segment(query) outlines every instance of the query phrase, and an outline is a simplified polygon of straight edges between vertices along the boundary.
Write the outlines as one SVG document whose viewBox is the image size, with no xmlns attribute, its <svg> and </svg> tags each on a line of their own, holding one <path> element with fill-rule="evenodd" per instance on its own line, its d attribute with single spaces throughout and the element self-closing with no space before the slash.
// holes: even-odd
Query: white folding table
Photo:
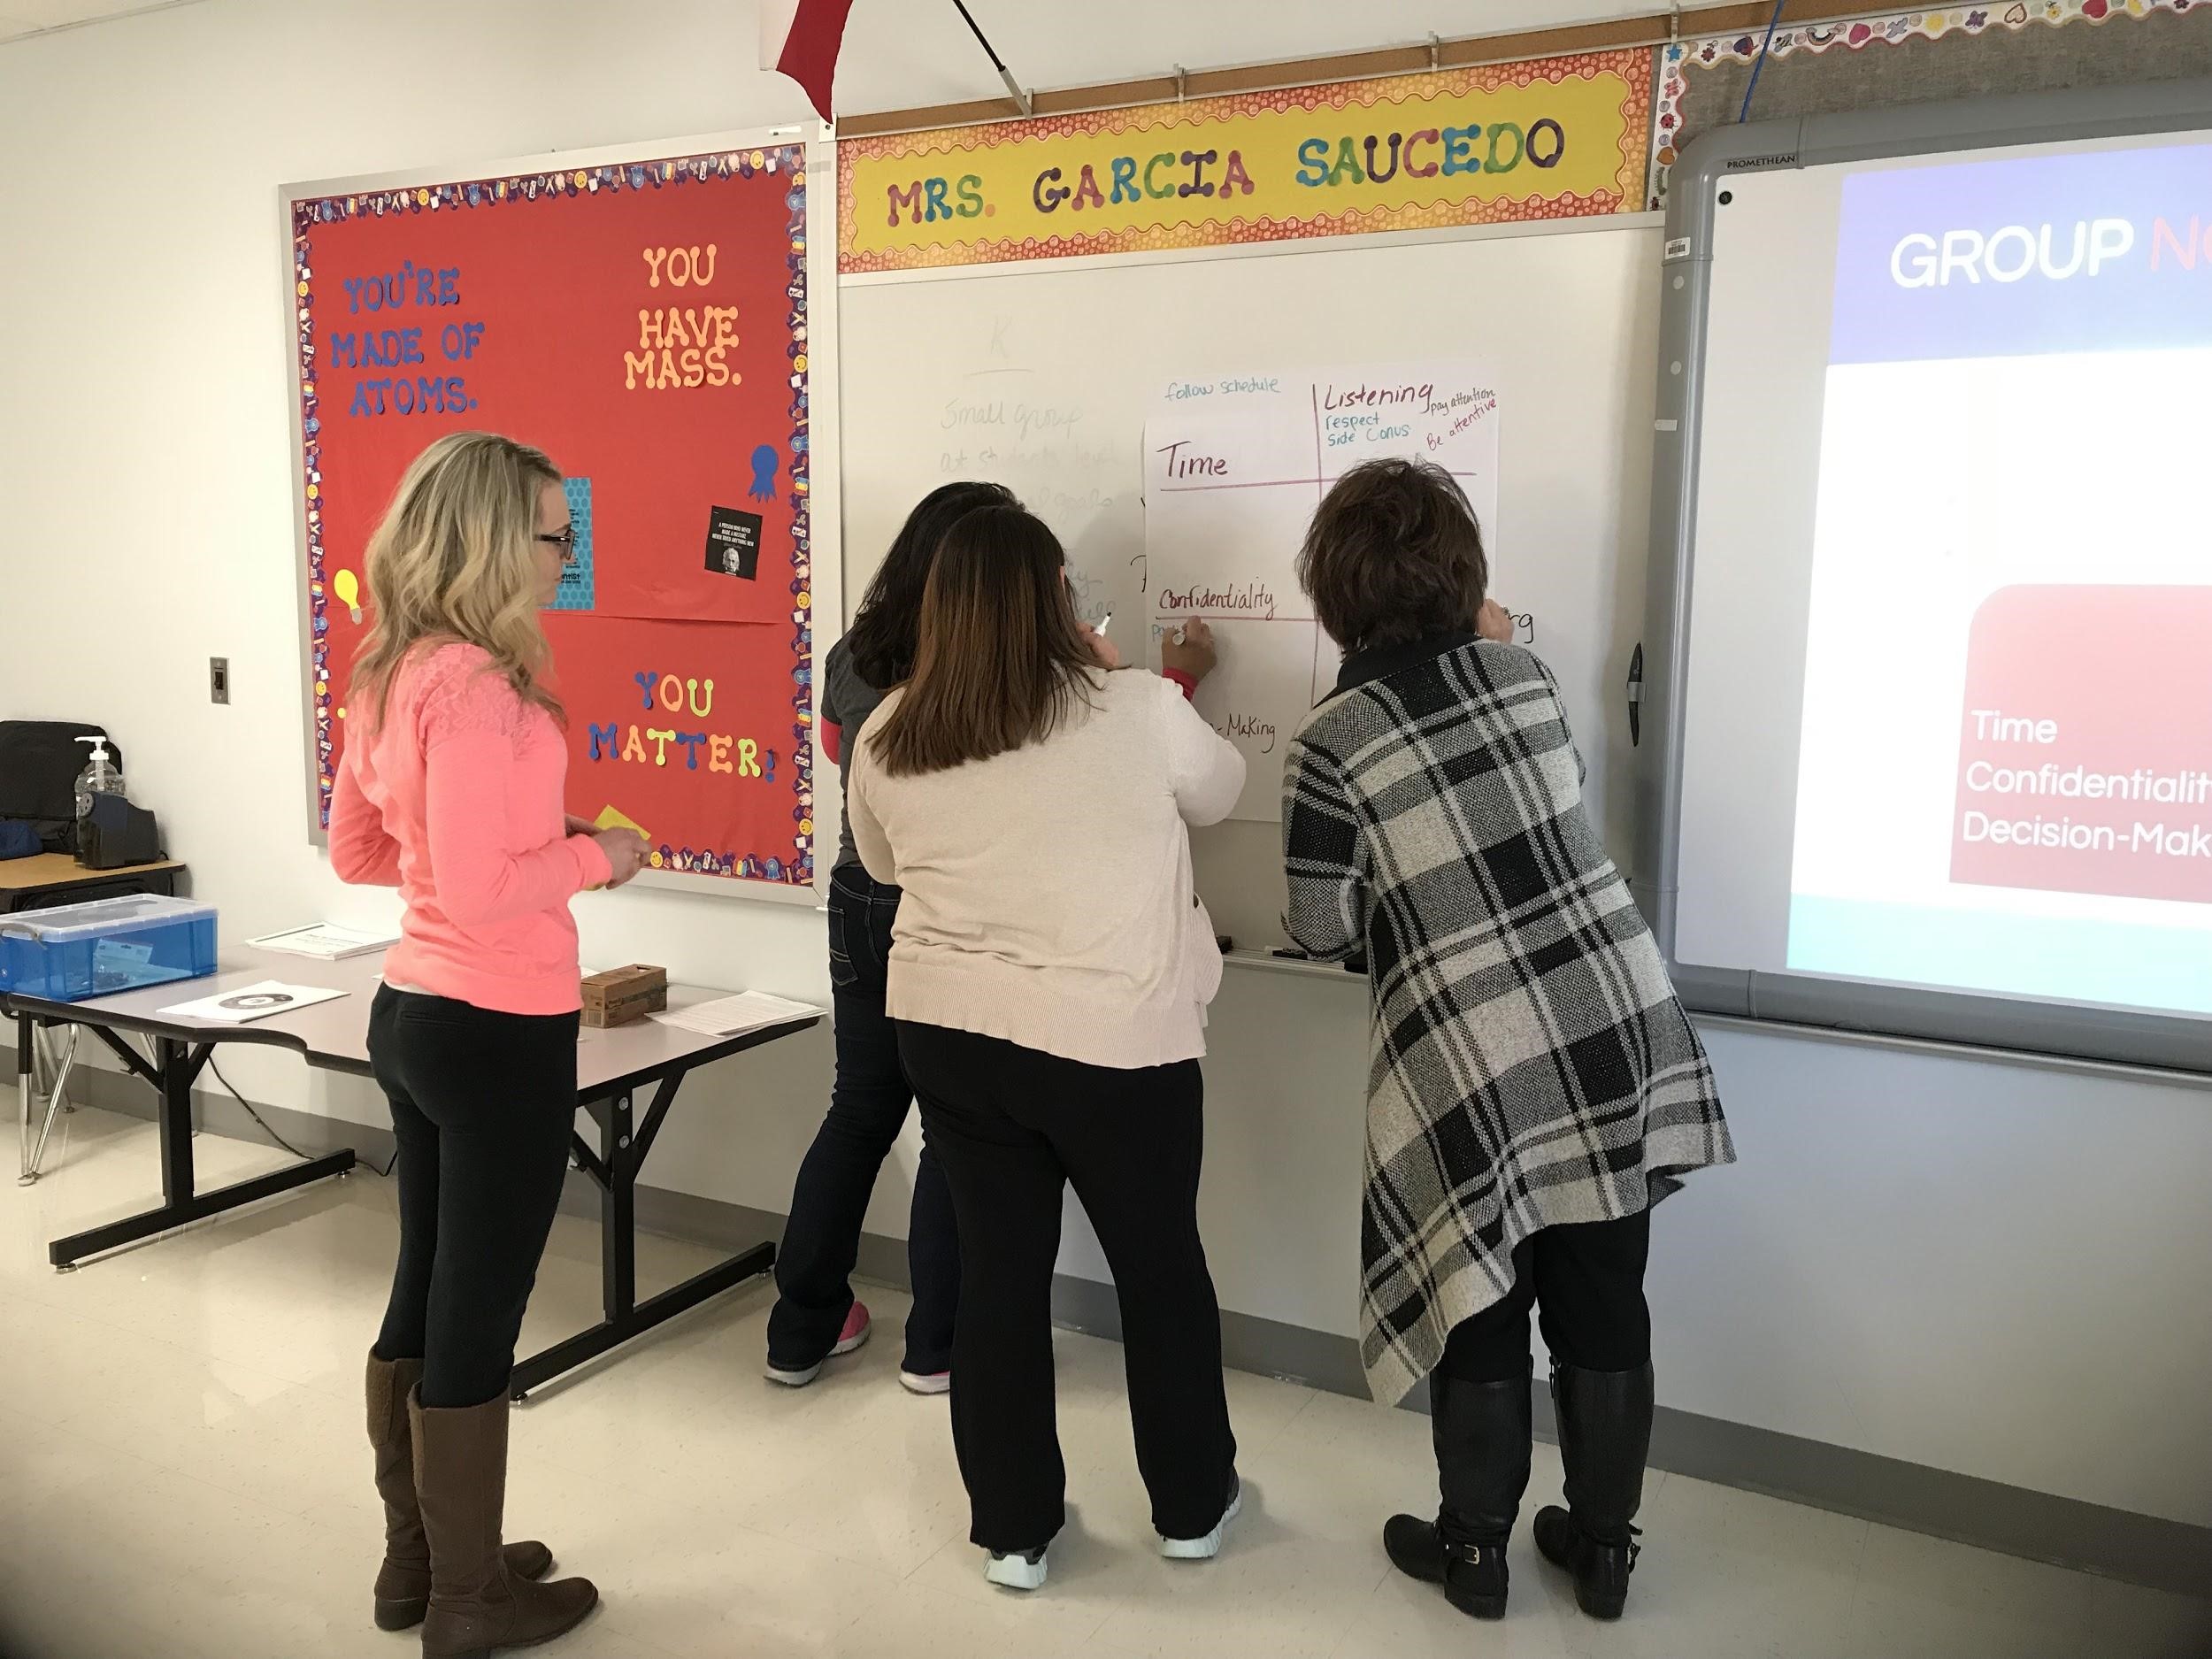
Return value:
<svg viewBox="0 0 2212 1659">
<path fill-rule="evenodd" d="M 58 1271 L 70 1271 L 85 1259 L 329 1177 L 346 1175 L 357 1160 L 349 1148 L 204 1193 L 195 1186 L 190 1089 L 217 1046 L 225 1043 L 256 1043 L 292 1048 L 318 1068 L 365 1077 L 371 1074 L 366 1041 L 370 1005 L 379 984 L 381 952 L 330 963 L 258 950 L 236 953 L 216 975 L 75 1002 L 0 994 L 0 1013 L 18 1024 L 19 1084 L 29 1100 L 32 1034 L 37 1027 L 70 1025 L 89 1031 L 158 1093 L 163 1202 L 142 1214 L 51 1241 L 49 1258 Z M 580 1038 L 577 1107 L 590 1113 L 598 1145 L 572 1130 L 573 1157 L 600 1189 L 603 1317 L 598 1325 L 516 1364 L 511 1394 L 520 1401 L 530 1390 L 772 1266 L 773 1243 L 759 1244 L 639 1304 L 635 1292 L 635 1192 L 640 1171 L 686 1075 L 702 1066 L 806 1029 L 822 1018 L 816 1013 L 759 1030 L 718 1038 L 648 1020 L 608 1029 L 585 1029 Z M 343 992 L 339 998 L 242 1025 L 182 1018 L 158 1010 L 272 979 Z M 726 994 L 700 987 L 671 986 L 670 1006 L 681 1009 Z M 127 1033 L 153 1039 L 152 1060 L 125 1039 Z M 641 1114 L 635 1097 L 650 1086 L 653 1096 Z"/>
</svg>

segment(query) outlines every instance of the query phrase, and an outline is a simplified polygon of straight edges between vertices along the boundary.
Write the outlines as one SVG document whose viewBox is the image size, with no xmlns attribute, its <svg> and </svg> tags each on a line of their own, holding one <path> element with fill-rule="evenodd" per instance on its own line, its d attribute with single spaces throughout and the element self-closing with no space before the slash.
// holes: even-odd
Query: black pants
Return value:
<svg viewBox="0 0 2212 1659">
<path fill-rule="evenodd" d="M 1547 1345 L 1555 1360 L 1595 1371 L 1639 1370 L 1651 1357 L 1651 1325 L 1642 1286 L 1650 1236 L 1648 1210 L 1617 1220 L 1545 1227 L 1524 1240 L 1514 1249 L 1515 1285 L 1503 1299 L 1452 1329 L 1438 1370 L 1469 1383 L 1507 1381 L 1525 1375 L 1531 1360 L 1529 1311 L 1535 1305 Z"/>
<path fill-rule="evenodd" d="M 967 1033 L 900 1021 L 899 1047 L 949 1182 L 958 1220 L 963 1270 L 951 1402 L 956 1450 L 972 1506 L 972 1541 L 999 1553 L 1042 1548 L 1064 1525 L 1065 1475 L 1056 1430 L 1050 1286 L 1060 1238 L 1063 1187 L 1073 1183 L 1116 1278 L 1136 1453 L 1158 1532 L 1173 1538 L 1203 1537 L 1222 1517 L 1235 1458 L 1222 1371 L 1218 1308 L 1197 1227 L 1196 1203 L 1202 1150 L 1202 1084 L 1197 1061 L 1127 1071 L 1092 1066 Z"/>
<path fill-rule="evenodd" d="M 885 1010 L 888 954 L 900 889 L 874 881 L 856 865 L 833 871 L 828 897 L 830 967 L 833 999 L 836 1069 L 829 1110 L 800 1169 L 774 1271 L 780 1294 L 767 1325 L 770 1362 L 795 1371 L 818 1363 L 835 1343 L 854 1299 L 850 1285 L 865 1210 L 884 1160 L 906 1118 L 914 1094 L 899 1056 L 896 1032 Z M 961 1272 L 959 1246 L 952 1200 L 941 1164 L 926 1139 L 916 1174 L 909 1225 L 909 1262 L 913 1299 L 906 1326 L 904 1370 L 921 1374 L 941 1373 L 950 1366 Z"/>
<path fill-rule="evenodd" d="M 391 1297 L 374 1352 L 380 1359 L 422 1359 L 421 1400 L 426 1407 L 454 1408 L 482 1404 L 505 1394 L 523 1315 L 561 1193 L 576 1104 L 578 1015 L 526 1016 L 490 1011 L 449 999 L 381 988 L 372 1005 L 368 1043 L 374 1074 L 389 1100 L 398 1146 L 396 1167 L 402 1240 Z"/>
</svg>

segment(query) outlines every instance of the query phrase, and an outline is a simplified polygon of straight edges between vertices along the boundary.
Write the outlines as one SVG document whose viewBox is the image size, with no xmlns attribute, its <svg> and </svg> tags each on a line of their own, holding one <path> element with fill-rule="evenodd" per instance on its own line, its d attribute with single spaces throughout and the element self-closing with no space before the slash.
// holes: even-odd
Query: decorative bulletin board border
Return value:
<svg viewBox="0 0 2212 1659">
<path fill-rule="evenodd" d="M 1638 211 L 1647 165 L 1651 63 L 1647 50 L 1617 50 L 840 142 L 840 271 L 848 273 Z"/>
<path fill-rule="evenodd" d="M 1940 38 L 2016 33 L 2032 27 L 2133 20 L 2162 13 L 2174 16 L 2212 9 L 2206 0 L 2001 0 L 1997 4 L 1950 6 L 1778 29 L 1765 54 L 1770 59 L 1855 50 Z M 1694 75 L 1728 65 L 1747 68 L 1760 58 L 1763 30 L 1682 41 L 1661 49 L 1654 104 L 1647 205 L 1655 211 L 1663 206 L 1667 175 L 1677 157 L 1685 132 L 1685 104 Z"/>
</svg>

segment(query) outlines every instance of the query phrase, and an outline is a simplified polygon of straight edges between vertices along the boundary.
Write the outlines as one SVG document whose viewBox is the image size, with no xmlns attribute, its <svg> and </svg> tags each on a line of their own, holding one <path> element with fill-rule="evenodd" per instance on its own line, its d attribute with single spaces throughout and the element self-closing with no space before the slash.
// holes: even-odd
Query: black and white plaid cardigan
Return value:
<svg viewBox="0 0 2212 1659">
<path fill-rule="evenodd" d="M 1513 1247 L 1541 1227 L 1636 1214 L 1675 1187 L 1678 1174 L 1735 1158 L 1706 1056 L 1676 996 L 1656 945 L 1581 804 L 1582 770 L 1549 670 L 1524 649 L 1460 635 L 1352 657 L 1334 694 L 1310 715 L 1286 754 L 1283 809 L 1290 937 L 1316 958 L 1367 958 L 1372 1014 L 1362 1251 L 1363 1363 L 1373 1395 L 1394 1402 L 1437 1365 L 1451 1328 L 1498 1301 L 1513 1284 Z"/>
</svg>

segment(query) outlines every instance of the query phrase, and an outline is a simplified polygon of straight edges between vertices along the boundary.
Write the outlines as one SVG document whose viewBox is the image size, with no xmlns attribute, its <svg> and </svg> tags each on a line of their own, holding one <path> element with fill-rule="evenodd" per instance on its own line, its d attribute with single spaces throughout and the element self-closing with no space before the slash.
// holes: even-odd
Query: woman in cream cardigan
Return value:
<svg viewBox="0 0 2212 1659">
<path fill-rule="evenodd" d="M 1190 708 L 1184 689 L 1212 664 L 1206 629 L 1194 623 L 1165 653 L 1175 680 L 1122 671 L 1110 645 L 1078 622 L 1064 581 L 1063 550 L 1046 526 L 1018 507 L 986 507 L 960 518 L 942 541 L 925 593 L 914 673 L 868 720 L 852 758 L 849 810 L 868 874 L 902 888 L 887 991 L 904 1064 L 952 1190 L 964 1263 L 950 1391 L 956 1447 L 992 1582 L 1032 1590 L 1045 1581 L 1045 1549 L 1064 1522 L 1064 1471 L 1055 1431 L 1050 1294 L 1065 1184 L 1073 1183 L 1113 1270 L 1121 1306 L 1135 1444 L 1164 1555 L 1210 1558 L 1238 1502 L 1216 1299 L 1197 1226 L 1204 1012 L 1222 974 L 1210 921 L 1194 892 L 1186 826 L 1224 818 L 1244 783 L 1243 758 Z"/>
</svg>

